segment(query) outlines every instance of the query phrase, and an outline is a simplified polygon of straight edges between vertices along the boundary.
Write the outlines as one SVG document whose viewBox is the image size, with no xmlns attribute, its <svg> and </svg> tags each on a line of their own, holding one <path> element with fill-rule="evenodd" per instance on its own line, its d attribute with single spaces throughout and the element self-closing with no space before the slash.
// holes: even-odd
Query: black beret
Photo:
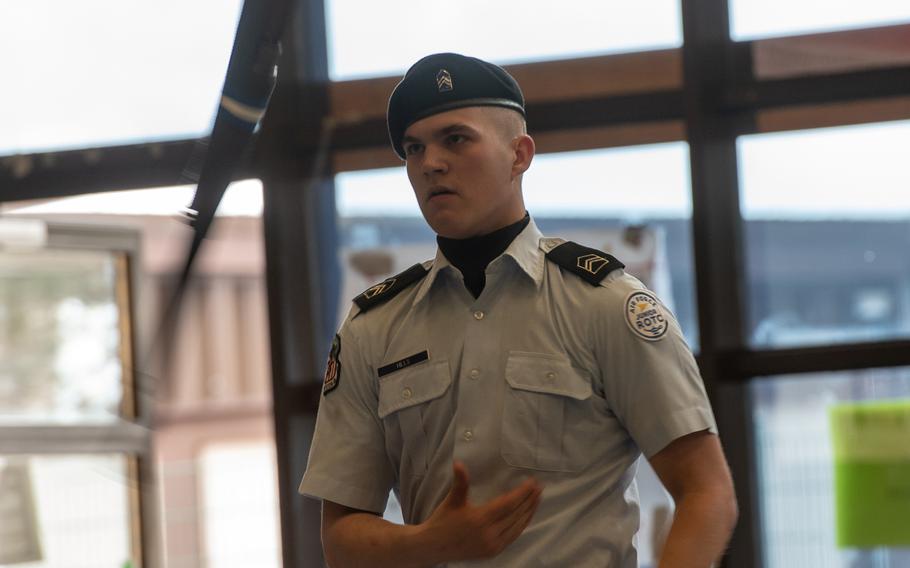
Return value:
<svg viewBox="0 0 910 568">
<path fill-rule="evenodd" d="M 390 97 L 387 114 L 388 131 L 393 148 L 400 159 L 405 159 L 402 141 L 406 129 L 415 122 L 432 115 L 462 107 L 475 106 L 497 106 L 512 109 L 525 115 L 523 94 L 516 80 L 500 66 L 478 59 L 454 53 L 439 53 L 424 57 L 413 65 L 394 89 Z"/>
</svg>

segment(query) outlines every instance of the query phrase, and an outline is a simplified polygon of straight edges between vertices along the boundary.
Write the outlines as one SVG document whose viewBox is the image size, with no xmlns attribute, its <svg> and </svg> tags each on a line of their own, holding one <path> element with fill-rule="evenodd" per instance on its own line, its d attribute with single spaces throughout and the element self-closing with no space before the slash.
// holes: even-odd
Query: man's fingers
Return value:
<svg viewBox="0 0 910 568">
<path fill-rule="evenodd" d="M 516 508 L 512 514 L 507 516 L 500 521 L 502 528 L 502 532 L 506 532 L 512 526 L 522 523 L 524 519 L 530 520 L 539 505 L 542 489 L 537 487 L 534 492 Z"/>
<path fill-rule="evenodd" d="M 500 538 L 507 544 L 518 538 L 531 522 L 539 506 L 540 502 L 541 489 L 537 489 L 532 496 L 523 503 L 513 516 L 504 518 L 503 526 Z"/>
<path fill-rule="evenodd" d="M 524 482 L 520 485 L 507 493 L 495 498 L 487 503 L 488 513 L 492 522 L 498 522 L 511 514 L 535 494 L 539 487 L 536 481 L 529 479 Z"/>
</svg>

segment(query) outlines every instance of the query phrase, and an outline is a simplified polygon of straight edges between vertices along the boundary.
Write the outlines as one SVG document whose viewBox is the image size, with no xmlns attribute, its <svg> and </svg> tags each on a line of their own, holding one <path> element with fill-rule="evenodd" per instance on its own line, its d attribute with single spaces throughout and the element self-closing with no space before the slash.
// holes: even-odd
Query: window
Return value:
<svg viewBox="0 0 910 568">
<path fill-rule="evenodd" d="M 866 0 L 862 2 L 847 0 L 832 0 L 828 1 L 810 0 L 730 0 L 731 36 L 736 40 L 747 40 L 761 37 L 789 35 L 802 33 L 874 26 L 893 23 L 910 21 L 910 3 L 893 0 Z"/>
<path fill-rule="evenodd" d="M 910 240 L 910 174 L 903 150 L 910 145 L 910 121 L 741 137 L 738 142 L 749 292 L 749 342 L 757 346 L 785 346 L 880 340 L 910 336 L 910 261 L 906 254 Z"/>
<path fill-rule="evenodd" d="M 5 77 L 4 103 L 0 108 L 0 155 L 110 145 L 140 141 L 196 137 L 207 134 L 215 115 L 242 3 L 238 0 L 207 0 L 188 2 L 165 0 L 155 2 L 92 0 L 75 3 L 50 0 L 8 0 L 0 3 L 0 52 L 8 55 L 0 59 L 0 76 Z"/>
<path fill-rule="evenodd" d="M 0 251 L 0 371 L 0 421 L 7 423 L 31 423 L 114 422 L 118 420 L 123 399 L 123 379 L 120 352 L 124 338 L 120 332 L 120 311 L 116 298 L 118 256 L 106 251 L 63 251 L 50 249 L 24 252 Z"/>
<path fill-rule="evenodd" d="M 4 221 L 2 234 L 8 247 L 0 254 L 0 528 L 0 565 L 25 563 L 34 568 L 137 565 L 142 556 L 140 524 L 139 458 L 147 458 L 149 431 L 136 397 L 143 384 L 133 369 L 130 299 L 133 291 L 128 266 L 139 245 L 135 234 L 130 231 L 44 224 L 39 221 Z M 34 242 L 9 237 L 27 234 L 26 227 L 43 229 L 31 232 Z"/>
<path fill-rule="evenodd" d="M 281 566 L 281 554 L 279 542 L 277 487 L 274 443 L 215 443 L 204 448 L 199 456 L 200 484 L 204 504 L 203 523 L 205 534 L 205 565 L 229 568 L 255 566 L 264 568 Z"/>
<path fill-rule="evenodd" d="M 0 557 L 0 565 L 28 568 L 89 568 L 101 566 L 122 567 L 138 566 L 132 550 L 131 534 L 132 496 L 137 491 L 139 482 L 130 466 L 131 458 L 121 455 L 0 455 Z"/>
<path fill-rule="evenodd" d="M 861 547 L 852 544 L 851 523 L 859 512 L 854 500 L 857 491 L 863 495 L 865 511 L 879 507 L 880 523 L 889 523 L 889 506 L 882 506 L 882 495 L 889 493 L 903 509 L 903 518 L 894 524 L 904 528 L 910 492 L 910 456 L 906 452 L 910 409 L 910 367 L 757 379 L 751 382 L 749 390 L 752 402 L 765 565 L 774 568 L 802 568 L 808 566 L 824 566 L 828 568 L 849 568 L 860 566 L 891 568 L 907 566 L 910 561 L 910 542 L 895 546 L 867 542 Z M 890 428 L 885 434 L 903 442 L 896 445 L 897 453 L 871 461 L 846 455 L 836 448 L 850 445 L 844 434 L 844 423 L 855 428 L 863 428 L 863 414 L 855 414 L 855 408 L 891 400 L 903 411 L 889 416 Z M 866 427 L 861 437 L 865 446 L 876 445 L 876 436 Z M 887 482 L 858 485 L 868 480 L 870 469 Z M 876 535 L 885 536 L 886 530 Z"/>
<path fill-rule="evenodd" d="M 96 193 L 57 199 L 32 204 L 26 203 L 13 203 L 8 205 L 10 213 L 29 216 L 76 215 L 90 216 L 94 215 L 171 216 L 176 217 L 191 204 L 195 191 L 193 186 L 181 186 L 165 187 Z M 225 217 L 257 217 L 261 215 L 263 206 L 261 181 L 254 179 L 232 182 L 225 192 L 215 215 Z"/>
<path fill-rule="evenodd" d="M 435 52 L 454 51 L 501 63 L 512 63 L 550 58 L 681 46 L 682 37 L 678 0 L 659 0 L 646 3 L 607 4 L 596 0 L 569 0 L 540 9 L 535 5 L 510 1 L 487 2 L 482 0 L 407 2 L 400 0 L 381 2 L 362 2 L 358 0 L 327 0 L 326 5 L 330 76 L 336 80 L 358 77 L 402 74 L 405 69 L 422 57 Z"/>
</svg>

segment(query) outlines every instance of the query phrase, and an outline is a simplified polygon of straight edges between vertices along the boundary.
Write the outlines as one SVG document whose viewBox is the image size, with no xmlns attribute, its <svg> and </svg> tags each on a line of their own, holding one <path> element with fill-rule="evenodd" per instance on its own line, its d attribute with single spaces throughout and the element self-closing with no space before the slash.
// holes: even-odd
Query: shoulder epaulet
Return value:
<svg viewBox="0 0 910 568">
<path fill-rule="evenodd" d="M 365 312 L 374 307 L 392 298 L 412 284 L 422 279 L 430 271 L 420 263 L 417 263 L 406 270 L 375 285 L 369 288 L 357 296 L 353 299 L 354 303 L 358 306 L 361 312 Z"/>
<path fill-rule="evenodd" d="M 610 254 L 569 241 L 560 244 L 546 252 L 546 258 L 567 270 L 576 274 L 589 283 L 596 286 L 613 270 L 624 268 L 624 264 Z"/>
</svg>

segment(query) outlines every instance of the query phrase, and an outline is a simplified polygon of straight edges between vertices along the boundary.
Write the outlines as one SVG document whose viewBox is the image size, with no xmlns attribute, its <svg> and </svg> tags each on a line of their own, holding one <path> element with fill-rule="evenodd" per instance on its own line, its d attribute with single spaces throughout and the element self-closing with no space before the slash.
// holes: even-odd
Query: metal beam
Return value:
<svg viewBox="0 0 910 568">
<path fill-rule="evenodd" d="M 321 503 L 298 495 L 297 488 L 305 468 L 315 424 L 315 409 L 294 404 L 302 389 L 318 392 L 325 359 L 336 322 L 339 281 L 336 240 L 334 186 L 325 153 L 319 150 L 324 116 L 328 114 L 328 74 L 324 0 L 300 0 L 284 36 L 284 52 L 279 67 L 279 84 L 264 123 L 254 159 L 264 187 L 264 227 L 273 385 L 274 429 L 276 443 L 283 564 L 286 568 L 324 565 L 320 537 Z"/>
<path fill-rule="evenodd" d="M 206 145 L 204 140 L 179 140 L 173 141 L 11 156 L 0 158 L 0 201 L 10 201 L 52 198 L 108 191 L 195 183 Z M 237 180 L 253 176 L 247 163 L 240 165 Z"/>
<path fill-rule="evenodd" d="M 692 224 L 700 336 L 700 360 L 702 372 L 714 409 L 727 458 L 734 477 L 740 516 L 723 566 L 738 567 L 762 566 L 752 438 L 748 392 L 743 384 L 724 383 L 721 355 L 726 351 L 743 349 L 745 344 L 745 291 L 742 237 L 735 136 L 751 118 L 748 114 L 732 117 L 723 108 L 724 94 L 745 74 L 751 75 L 751 69 L 733 64 L 738 55 L 729 34 L 729 16 L 727 0 L 680 0 L 683 19 L 684 44 L 683 49 L 686 126 L 690 149 L 693 209 Z"/>
<path fill-rule="evenodd" d="M 742 382 L 760 376 L 773 378 L 784 375 L 830 372 L 905 366 L 910 366 L 910 340 L 897 340 L 871 343 L 830 345 L 811 347 L 780 349 L 733 351 L 719 354 L 719 366 L 725 381 L 734 382 Z"/>
<path fill-rule="evenodd" d="M 635 123 L 681 120 L 684 114 L 682 90 L 669 90 L 625 95 L 528 103 L 526 109 L 529 123 L 536 134 L 579 128 L 590 128 L 625 125 Z M 385 148 L 389 145 L 385 117 L 374 117 L 358 122 L 338 125 L 333 133 L 331 151 L 340 151 L 376 147 Z"/>
<path fill-rule="evenodd" d="M 796 105 L 813 105 L 898 96 L 910 94 L 910 65 L 896 67 L 768 80 L 750 80 L 730 89 L 724 99 L 724 108 L 728 112 L 752 111 Z"/>
</svg>

